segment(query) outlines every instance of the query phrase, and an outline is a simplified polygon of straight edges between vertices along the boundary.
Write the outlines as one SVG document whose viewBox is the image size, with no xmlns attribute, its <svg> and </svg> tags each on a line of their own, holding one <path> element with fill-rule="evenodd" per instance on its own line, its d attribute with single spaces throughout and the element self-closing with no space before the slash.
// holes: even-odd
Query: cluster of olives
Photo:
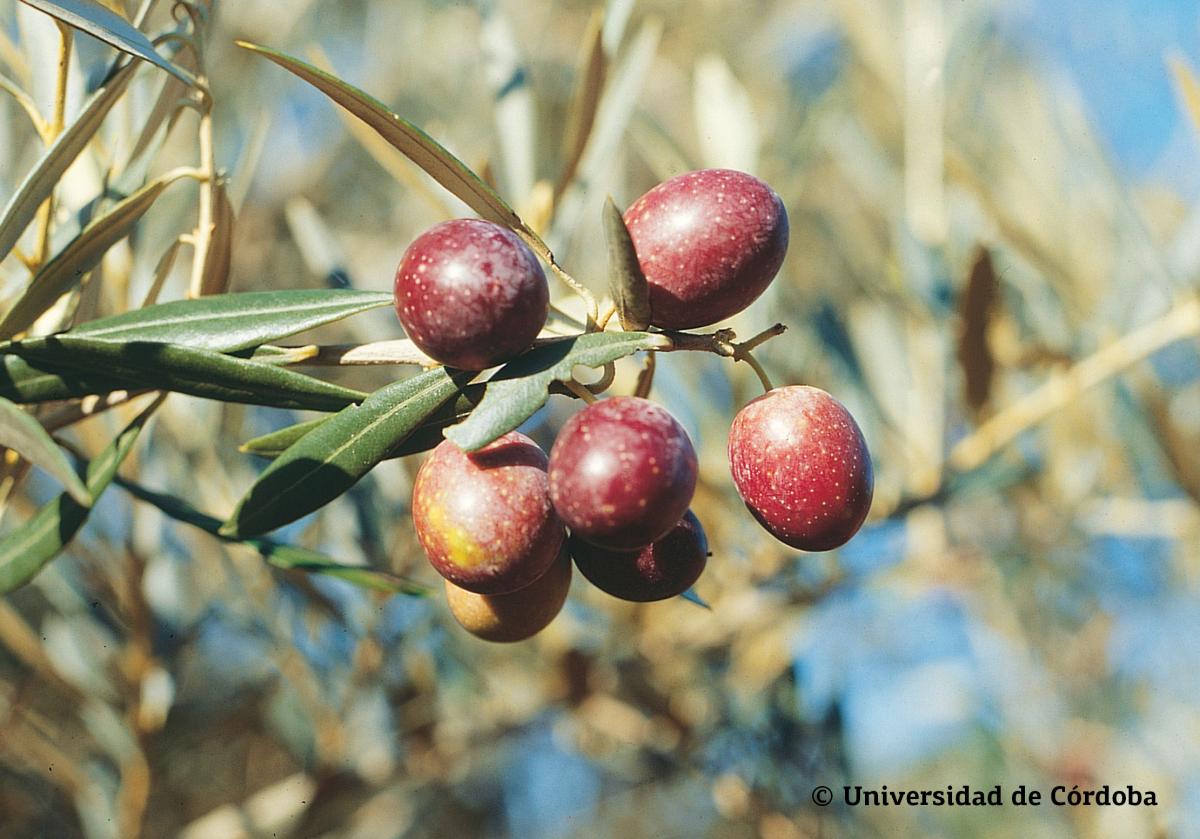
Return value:
<svg viewBox="0 0 1200 839">
<path fill-rule="evenodd" d="M 533 441 L 515 430 L 469 455 L 445 439 L 422 464 L 415 481 L 412 510 L 418 540 L 445 583 L 451 613 L 469 632 L 491 641 L 518 641 L 544 629 L 565 603 L 574 564 L 592 584 L 619 598 L 646 603 L 687 592 L 704 570 L 709 552 L 703 526 L 689 509 L 697 480 L 697 457 L 686 431 L 664 408 L 640 396 L 614 396 L 587 405 L 564 425 L 548 455 Z M 623 216 L 648 286 L 652 327 L 679 331 L 715 323 L 744 309 L 766 289 L 783 262 L 788 240 L 788 220 L 780 198 L 758 178 L 732 170 L 707 170 L 683 174 L 652 189 L 631 206 Z M 789 546 L 810 551 L 830 550 L 853 537 L 868 512 L 873 491 L 872 465 L 861 431 L 848 411 L 828 393 L 805 385 L 776 388 L 746 405 L 734 419 L 727 444 L 733 480 L 748 509 L 771 534 Z M 535 256 L 514 233 L 490 222 L 464 219 L 439 224 L 415 240 L 404 254 L 394 279 L 397 315 L 411 340 L 433 359 L 456 368 L 480 371 L 510 359 L 530 347 L 546 322 L 549 295 L 546 278 Z"/>
</svg>

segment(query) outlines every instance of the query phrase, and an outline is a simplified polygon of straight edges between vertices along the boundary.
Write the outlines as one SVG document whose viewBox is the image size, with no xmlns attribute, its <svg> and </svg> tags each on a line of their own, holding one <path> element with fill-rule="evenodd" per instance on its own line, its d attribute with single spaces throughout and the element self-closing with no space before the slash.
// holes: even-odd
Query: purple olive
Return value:
<svg viewBox="0 0 1200 839">
<path fill-rule="evenodd" d="M 617 598 L 637 602 L 650 602 L 674 597 L 688 590 L 701 575 L 707 562 L 708 544 L 704 529 L 690 509 L 670 532 L 646 547 L 629 551 L 610 550 L 592 545 L 572 535 L 568 543 L 570 552 L 583 576 L 603 591 Z"/>
<path fill-rule="evenodd" d="M 808 551 L 827 551 L 846 543 L 858 530 L 870 509 L 873 493 L 872 463 L 862 432 L 846 407 L 824 391 L 810 386 L 790 386 L 775 389 L 747 404 L 734 419 L 728 436 L 728 452 L 734 484 L 749 510 L 772 535 L 789 546 Z"/>
<path fill-rule="evenodd" d="M 666 410 L 644 398 L 617 396 L 591 404 L 567 421 L 552 448 L 549 469 L 550 496 L 557 512 L 575 536 L 603 547 L 626 549 L 642 548 L 666 534 L 681 518 L 691 502 L 697 478 L 697 457 L 685 430 Z"/>
<path fill-rule="evenodd" d="M 648 283 L 652 324 L 665 329 L 689 329 L 718 322 L 745 309 L 767 288 L 782 264 L 787 249 L 789 234 L 787 214 L 780 197 L 760 179 L 735 170 L 709 169 L 682 174 L 656 186 L 632 204 L 623 216 Z"/>
<path fill-rule="evenodd" d="M 480 370 L 505 362 L 528 348 L 538 335 L 548 315 L 549 291 L 544 272 L 531 250 L 510 230 L 484 220 L 458 219 L 438 224 L 415 239 L 404 253 L 394 279 L 394 306 L 407 336 L 427 355 L 448 366 L 468 370 Z"/>
</svg>

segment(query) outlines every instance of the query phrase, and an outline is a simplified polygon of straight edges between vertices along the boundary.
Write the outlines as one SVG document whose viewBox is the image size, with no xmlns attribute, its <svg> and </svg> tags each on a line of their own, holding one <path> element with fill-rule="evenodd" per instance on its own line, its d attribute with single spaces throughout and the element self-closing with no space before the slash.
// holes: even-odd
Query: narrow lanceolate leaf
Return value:
<svg viewBox="0 0 1200 839">
<path fill-rule="evenodd" d="M 241 452 L 269 458 L 276 458 L 310 432 L 325 422 L 329 421 L 333 417 L 324 417 L 297 423 L 251 439 L 242 444 L 239 448 Z"/>
<path fill-rule="evenodd" d="M 112 481 L 119 466 L 132 449 L 142 428 L 162 401 L 158 399 L 129 424 L 100 455 L 87 466 L 85 483 L 90 501 L 88 505 L 81 504 L 65 493 L 41 508 L 28 522 L 0 538 L 0 594 L 9 592 L 27 583 L 70 542 L 85 522 L 92 506 Z"/>
<path fill-rule="evenodd" d="M 86 488 L 76 473 L 67 457 L 35 418 L 8 400 L 0 398 L 0 446 L 12 449 L 59 480 L 66 488 L 69 495 L 80 505 L 90 506 L 91 499 Z"/>
<path fill-rule="evenodd" d="M 1177 90 L 1191 118 L 1194 130 L 1200 131 L 1200 83 L 1186 59 L 1181 54 L 1173 54 L 1168 57 L 1168 64 L 1173 76 Z"/>
<path fill-rule="evenodd" d="M 21 0 L 28 5 L 54 17 L 126 53 L 149 62 L 172 74 L 189 85 L 194 85 L 195 81 L 190 75 L 157 53 L 151 41 L 130 23 L 119 15 L 91 0 Z"/>
<path fill-rule="evenodd" d="M 0 72 L 0 89 L 10 94 L 25 112 L 39 135 L 45 138 L 47 127 L 32 97 L 27 93 L 13 80 Z"/>
<path fill-rule="evenodd" d="M 224 401 L 284 408 L 336 411 L 365 398 L 366 394 L 339 386 L 281 367 L 242 359 L 215 352 L 170 344 L 138 342 L 116 343 L 68 334 L 11 343 L 6 349 L 43 373 L 54 373 L 69 382 L 81 383 L 89 393 L 102 393 L 117 388 L 165 390 Z M 3 391 L 12 386 L 0 376 L 0 394 L 17 402 L 30 401 L 19 391 L 15 396 Z"/>
<path fill-rule="evenodd" d="M 512 361 L 487 382 L 485 395 L 479 405 L 464 422 L 447 430 L 445 436 L 465 451 L 475 451 L 517 427 L 535 413 L 546 402 L 552 382 L 570 379 L 575 366 L 599 367 L 640 350 L 664 348 L 669 340 L 665 336 L 642 332 L 596 332 L 577 336 L 541 346 Z"/>
<path fill-rule="evenodd" d="M 321 553 L 280 543 L 270 539 L 261 538 L 240 540 L 227 538 L 219 533 L 222 521 L 195 508 L 176 496 L 156 492 L 118 477 L 116 483 L 136 498 L 157 508 L 167 516 L 198 528 L 228 543 L 241 544 L 258 551 L 269 564 L 283 569 L 303 571 L 341 578 L 358 586 L 384 592 L 423 596 L 429 595 L 430 590 L 425 586 L 394 574 L 365 567 L 341 564 Z"/>
<path fill-rule="evenodd" d="M 387 454 L 388 458 L 403 457 L 429 450 L 437 446 L 444 438 L 444 429 L 464 420 L 479 403 L 485 391 L 485 384 L 473 384 L 462 389 L 457 398 L 444 404 L 427 417 L 407 438 Z M 274 432 L 249 440 L 240 447 L 240 451 L 264 457 L 275 458 L 309 432 L 333 418 L 319 418 L 286 427 Z"/>
<path fill-rule="evenodd" d="M 651 313 L 647 280 L 642 270 L 629 232 L 623 220 L 622 214 L 610 197 L 606 200 L 603 215 L 610 267 L 610 294 L 614 301 L 622 328 L 628 331 L 644 330 L 650 325 Z"/>
<path fill-rule="evenodd" d="M 553 256 L 545 243 L 487 183 L 436 141 L 416 126 L 391 112 L 380 102 L 363 91 L 305 62 L 269 48 L 238 40 L 239 46 L 262 55 L 315 87 L 343 108 L 364 122 L 482 217 L 508 227 L 520 236 L 541 256 L 549 262 L 554 263 Z"/>
<path fill-rule="evenodd" d="M 94 266 L 112 246 L 129 234 L 138 221 L 167 187 L 184 174 L 172 173 L 148 184 L 113 206 L 108 211 L 96 218 L 57 255 L 36 274 L 29 287 L 0 322 L 0 339 L 6 339 L 29 328 L 42 314 L 51 308 L 61 295 L 72 289 L 82 276 Z"/>
<path fill-rule="evenodd" d="M 136 65 L 129 62 L 115 71 L 92 97 L 77 118 L 46 151 L 18 188 L 0 216 L 0 260 L 6 258 L 42 204 L 51 194 L 65 172 L 96 133 L 104 118 L 125 90 Z"/>
<path fill-rule="evenodd" d="M 76 373 L 58 373 L 40 368 L 9 352 L 0 351 L 0 396 L 20 404 L 31 404 L 70 399 L 89 395 L 107 393 L 123 389 L 119 382 L 99 376 L 81 376 Z"/>
<path fill-rule="evenodd" d="M 335 562 L 322 554 L 291 546 L 283 545 L 264 539 L 252 539 L 245 542 L 258 550 L 270 564 L 281 569 L 301 571 L 339 578 L 363 588 L 389 593 L 423 597 L 432 593 L 430 588 L 394 574 L 364 567 L 351 566 Z"/>
<path fill-rule="evenodd" d="M 222 535 L 237 538 L 260 535 L 295 520 L 319 508 L 341 495 L 415 431 L 424 419 L 459 392 L 469 375 L 438 368 L 385 387 L 370 395 L 361 405 L 347 408 L 309 432 L 287 449 L 263 472 L 222 529 Z"/>
<path fill-rule="evenodd" d="M 234 220 L 234 212 L 225 183 L 218 183 L 215 188 L 213 199 L 213 226 L 201 273 L 199 284 L 201 296 L 221 295 L 228 290 L 232 255 L 232 243 Z"/>
<path fill-rule="evenodd" d="M 184 107 L 181 102 L 187 95 L 188 85 L 172 77 L 166 79 L 152 108 L 147 116 L 143 118 L 141 128 L 122 170 L 128 172 L 140 159 L 153 159 L 154 155 L 161 146 Z M 195 69 L 194 54 L 189 48 L 176 54 L 177 65 L 192 74 Z"/>
<path fill-rule="evenodd" d="M 592 14 L 584 40 L 577 83 L 568 109 L 566 130 L 564 134 L 564 157 L 565 163 L 555 191 L 560 195 L 574 176 L 592 131 L 608 68 L 608 61 L 603 42 L 604 10 L 598 6 Z"/>
<path fill-rule="evenodd" d="M 359 313 L 391 304 L 393 297 L 389 293 L 325 289 L 246 292 L 164 303 L 81 324 L 68 334 L 108 342 L 144 341 L 174 344 L 222 352 L 234 352 L 255 347 Z"/>
</svg>

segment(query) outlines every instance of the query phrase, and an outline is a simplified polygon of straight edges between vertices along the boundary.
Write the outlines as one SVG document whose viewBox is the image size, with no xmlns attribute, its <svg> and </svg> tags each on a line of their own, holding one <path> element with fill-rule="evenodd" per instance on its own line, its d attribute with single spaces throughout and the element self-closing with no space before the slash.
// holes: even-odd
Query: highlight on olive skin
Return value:
<svg viewBox="0 0 1200 839">
<path fill-rule="evenodd" d="M 482 370 L 510 360 L 533 344 L 548 316 L 549 290 L 545 275 L 534 254 L 513 232 L 491 222 L 477 219 L 455 219 L 433 226 L 410 244 L 399 263 L 394 280 L 394 308 L 407 336 L 427 355 L 448 366 L 468 370 Z"/>
<path fill-rule="evenodd" d="M 568 541 L 569 549 L 580 573 L 594 585 L 614 597 L 632 602 L 650 602 L 664 600 L 684 593 L 699 579 L 706 565 L 709 553 L 707 537 L 701 524 L 690 509 L 668 534 L 642 549 L 629 551 L 618 551 L 598 547 L 573 536 Z"/>
<path fill-rule="evenodd" d="M 781 198 L 765 183 L 752 175 L 729 169 L 708 169 L 683 174 L 654 187 L 630 206 L 623 216 L 648 285 L 652 324 L 664 329 L 681 330 L 713 324 L 745 309 L 768 288 L 783 263 L 789 240 L 788 217 Z"/>
<path fill-rule="evenodd" d="M 557 557 L 565 539 L 565 531 L 549 500 L 546 453 L 529 438 L 514 430 L 476 452 L 466 454 L 448 439 L 439 444 L 420 467 L 414 484 L 412 510 L 416 534 L 435 571 L 461 588 L 483 594 L 499 594 L 514 591 L 540 577 Z"/>
<path fill-rule="evenodd" d="M 550 453 L 549 480 L 552 503 L 575 537 L 606 547 L 626 550 L 644 547 L 667 533 L 679 521 L 691 502 L 697 479 L 697 458 L 687 433 L 667 410 L 644 398 L 618 395 L 595 403 L 575 414 L 562 428 Z"/>
<path fill-rule="evenodd" d="M 454 618 L 466 631 L 486 641 L 502 643 L 511 643 L 528 639 L 549 625 L 560 612 L 566 600 L 572 577 L 572 563 L 564 545 L 553 565 L 540 577 L 520 590 L 502 594 L 487 595 L 469 591 L 459 587 L 447 580 L 444 584 L 449 609 Z"/>
<path fill-rule="evenodd" d="M 808 551 L 827 551 L 845 544 L 858 530 L 869 512 L 873 494 L 873 467 L 862 431 L 848 410 L 824 390 L 807 386 L 778 387 L 747 404 L 734 419 L 728 436 L 728 454 L 734 483 L 747 508 L 772 535 L 789 546 Z"/>
</svg>

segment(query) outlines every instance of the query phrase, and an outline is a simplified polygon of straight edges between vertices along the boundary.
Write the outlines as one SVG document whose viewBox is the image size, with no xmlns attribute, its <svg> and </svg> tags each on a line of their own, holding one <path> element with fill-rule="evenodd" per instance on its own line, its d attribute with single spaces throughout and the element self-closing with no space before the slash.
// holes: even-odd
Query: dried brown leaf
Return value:
<svg viewBox="0 0 1200 839">
<path fill-rule="evenodd" d="M 566 130 L 564 134 L 564 166 L 555 190 L 555 195 L 560 195 L 573 178 L 591 135 L 608 71 L 608 61 L 603 45 L 604 13 L 602 8 L 597 8 L 590 19 L 584 39 L 577 85 L 573 93 L 568 112 Z"/>
<path fill-rule="evenodd" d="M 233 229 L 235 218 L 234 210 L 229 199 L 226 184 L 223 182 L 216 185 L 213 206 L 213 228 L 204 262 L 200 285 L 200 295 L 216 295 L 223 294 L 228 290 L 231 265 Z"/>
<path fill-rule="evenodd" d="M 999 287 L 990 253 L 982 246 L 977 252 L 960 304 L 960 328 L 956 354 L 964 375 L 964 400 L 975 414 L 982 412 L 990 398 L 996 363 L 988 342 L 988 329 L 995 313 Z"/>
</svg>

